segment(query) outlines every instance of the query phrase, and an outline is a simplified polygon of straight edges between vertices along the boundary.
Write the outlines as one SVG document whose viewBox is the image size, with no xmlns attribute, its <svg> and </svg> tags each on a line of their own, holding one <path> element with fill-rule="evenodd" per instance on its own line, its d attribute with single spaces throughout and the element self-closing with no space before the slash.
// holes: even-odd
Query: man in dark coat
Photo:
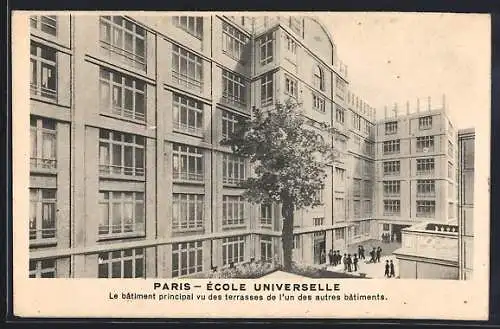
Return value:
<svg viewBox="0 0 500 329">
<path fill-rule="evenodd" d="M 376 250 L 374 246 L 371 252 L 370 250 L 370 254 L 371 258 L 370 261 L 371 263 L 375 263 L 376 257 Z"/>
<path fill-rule="evenodd" d="M 333 262 L 334 254 L 333 249 L 330 249 L 329 253 L 328 254 L 329 261 L 329 265 L 334 265 L 334 260 Z"/>
<path fill-rule="evenodd" d="M 343 259 L 344 268 L 344 272 L 346 272 L 348 270 L 347 255 L 348 254 L 344 254 Z"/>
<path fill-rule="evenodd" d="M 352 272 L 352 259 L 350 254 L 348 254 L 347 259 L 347 264 L 348 272 Z"/>
<path fill-rule="evenodd" d="M 364 260 L 365 258 L 365 250 L 363 246 L 361 244 L 361 248 L 359 258 Z"/>
<path fill-rule="evenodd" d="M 382 252 L 382 248 L 379 246 L 376 251 L 376 261 L 379 262 L 380 262 L 381 252 Z"/>
<path fill-rule="evenodd" d="M 395 271 L 394 264 L 392 260 L 390 260 L 390 277 L 395 277 Z"/>
<path fill-rule="evenodd" d="M 385 269 L 384 276 L 389 278 L 390 276 L 390 265 L 388 260 L 386 260 Z"/>
<path fill-rule="evenodd" d="M 358 270 L 358 259 L 356 254 L 354 254 L 353 264 L 354 266 L 354 272 L 357 272 Z"/>
</svg>

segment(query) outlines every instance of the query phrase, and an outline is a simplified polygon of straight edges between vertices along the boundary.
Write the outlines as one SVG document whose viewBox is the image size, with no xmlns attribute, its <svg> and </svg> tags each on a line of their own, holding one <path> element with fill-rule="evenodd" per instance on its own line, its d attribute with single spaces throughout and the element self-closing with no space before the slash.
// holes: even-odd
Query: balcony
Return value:
<svg viewBox="0 0 500 329">
<path fill-rule="evenodd" d="M 177 83 L 178 85 L 186 87 L 200 94 L 203 90 L 203 82 L 195 79 L 191 77 L 186 74 L 181 74 L 183 73 L 173 71 L 172 74 L 172 78 L 173 82 Z"/>
<path fill-rule="evenodd" d="M 199 137 L 203 137 L 204 133 L 203 128 L 197 127 L 179 122 L 174 122 L 173 127 L 174 131 L 182 132 L 187 134 L 192 135 Z"/>
<path fill-rule="evenodd" d="M 174 171 L 173 174 L 173 178 L 174 182 L 191 182 L 198 183 L 203 182 L 204 178 L 204 173 L 199 173 L 184 171 Z"/>
<path fill-rule="evenodd" d="M 30 166 L 31 170 L 36 170 L 51 171 L 56 169 L 57 167 L 57 160 L 53 159 L 37 158 L 30 158 Z"/>
<path fill-rule="evenodd" d="M 57 232 L 56 227 L 54 222 L 52 227 L 40 228 L 39 229 L 35 228 L 29 228 L 29 236 L 30 246 L 52 245 L 57 243 Z"/>
<path fill-rule="evenodd" d="M 31 84 L 30 87 L 30 92 L 32 96 L 34 95 L 38 95 L 45 98 L 56 100 L 57 98 L 57 91 L 53 89 L 40 86 L 35 84 Z"/>
<path fill-rule="evenodd" d="M 100 238 L 114 238 L 127 237 L 141 235 L 145 234 L 145 223 L 135 223 L 131 221 L 126 222 L 117 224 L 99 225 L 98 232 Z"/>
<path fill-rule="evenodd" d="M 144 71 L 146 71 L 146 61 L 144 55 L 136 54 L 121 47 L 116 46 L 104 40 L 100 40 L 100 44 L 101 48 L 105 51 L 110 58 L 116 57 L 122 62 L 134 68 Z"/>
<path fill-rule="evenodd" d="M 145 172 L 144 168 L 130 167 L 126 166 L 114 165 L 100 165 L 99 167 L 99 171 L 100 175 L 109 176 L 129 176 L 141 178 L 144 178 Z"/>
</svg>

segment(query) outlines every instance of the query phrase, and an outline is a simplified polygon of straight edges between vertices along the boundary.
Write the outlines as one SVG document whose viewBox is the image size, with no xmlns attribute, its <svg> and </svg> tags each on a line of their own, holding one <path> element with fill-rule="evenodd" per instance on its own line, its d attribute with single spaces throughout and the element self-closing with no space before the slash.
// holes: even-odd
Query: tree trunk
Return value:
<svg viewBox="0 0 500 329">
<path fill-rule="evenodd" d="M 294 205 L 288 201 L 284 201 L 282 205 L 282 215 L 284 219 L 283 222 L 282 235 L 283 257 L 283 266 L 285 271 L 291 271 L 292 267 L 292 259 L 293 239 Z"/>
</svg>

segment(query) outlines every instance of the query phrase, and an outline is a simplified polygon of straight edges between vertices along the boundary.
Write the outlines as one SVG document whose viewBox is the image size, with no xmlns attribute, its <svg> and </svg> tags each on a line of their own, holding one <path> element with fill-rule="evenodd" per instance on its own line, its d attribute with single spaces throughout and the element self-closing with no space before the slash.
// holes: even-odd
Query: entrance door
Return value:
<svg viewBox="0 0 500 329">
<path fill-rule="evenodd" d="M 314 235 L 313 247 L 314 259 L 314 264 L 321 264 L 326 263 L 326 232 L 324 231 L 322 232 L 315 232 Z"/>
<path fill-rule="evenodd" d="M 406 225 L 392 224 L 391 240 L 395 238 L 396 240 L 393 242 L 401 242 L 402 237 L 402 233 L 401 230 L 407 227 L 409 227 L 412 225 Z"/>
</svg>

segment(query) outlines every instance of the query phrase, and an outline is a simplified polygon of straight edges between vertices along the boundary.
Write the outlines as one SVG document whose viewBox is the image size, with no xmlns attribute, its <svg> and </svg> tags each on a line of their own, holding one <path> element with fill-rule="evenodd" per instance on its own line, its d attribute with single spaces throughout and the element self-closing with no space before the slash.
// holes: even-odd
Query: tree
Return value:
<svg viewBox="0 0 500 329">
<path fill-rule="evenodd" d="M 222 145 L 231 146 L 232 150 L 236 155 L 248 158 L 254 169 L 254 174 L 241 183 L 240 187 L 245 189 L 243 196 L 250 202 L 256 204 L 280 203 L 282 208 L 283 224 L 282 235 L 283 257 L 283 265 L 285 270 L 290 271 L 292 264 L 293 232 L 294 212 L 299 209 L 307 207 L 314 207 L 320 204 L 316 193 L 324 188 L 327 175 L 326 166 L 334 160 L 338 153 L 332 141 L 339 136 L 337 131 L 325 123 L 319 124 L 307 119 L 303 114 L 298 104 L 290 102 L 279 104 L 268 110 L 253 109 L 253 118 L 239 121 L 233 134 L 221 142 Z"/>
</svg>

